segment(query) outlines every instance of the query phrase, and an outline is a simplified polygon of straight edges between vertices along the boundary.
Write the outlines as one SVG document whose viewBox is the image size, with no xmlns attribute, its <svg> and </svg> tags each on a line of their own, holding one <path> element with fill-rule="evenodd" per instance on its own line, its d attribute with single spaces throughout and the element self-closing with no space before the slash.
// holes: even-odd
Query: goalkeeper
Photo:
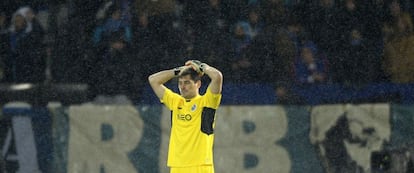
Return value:
<svg viewBox="0 0 414 173">
<path fill-rule="evenodd" d="M 171 122 L 171 131 L 169 145 L 167 165 L 170 167 L 170 173 L 214 173 L 213 154 L 214 131 L 215 119 L 215 114 L 220 104 L 223 79 L 222 74 L 218 69 L 196 60 L 191 60 L 186 62 L 184 66 L 158 72 L 149 76 L 148 79 L 151 86 L 156 95 L 165 106 L 172 111 Z M 211 80 L 204 95 L 199 95 L 199 89 L 201 85 L 201 78 L 205 73 Z M 178 78 L 179 94 L 175 93 L 163 84 L 176 77 Z"/>
</svg>

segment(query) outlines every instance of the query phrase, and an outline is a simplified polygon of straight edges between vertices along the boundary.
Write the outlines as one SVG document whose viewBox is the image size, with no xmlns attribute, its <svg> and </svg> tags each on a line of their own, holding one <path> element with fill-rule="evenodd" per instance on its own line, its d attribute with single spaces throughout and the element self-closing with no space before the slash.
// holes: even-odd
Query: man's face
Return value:
<svg viewBox="0 0 414 173">
<path fill-rule="evenodd" d="M 313 53 L 311 49 L 306 47 L 304 48 L 302 48 L 302 57 L 305 62 L 309 64 L 314 62 Z"/>
<path fill-rule="evenodd" d="M 17 31 L 19 31 L 25 29 L 26 25 L 26 22 L 24 17 L 20 15 L 16 15 L 14 23 Z"/>
<path fill-rule="evenodd" d="M 190 75 L 185 75 L 187 76 L 183 76 L 178 79 L 179 90 L 182 96 L 187 99 L 190 99 L 194 97 L 198 94 L 199 88 L 201 85 L 201 81 L 198 81 L 196 82 L 192 80 L 191 79 Z"/>
</svg>

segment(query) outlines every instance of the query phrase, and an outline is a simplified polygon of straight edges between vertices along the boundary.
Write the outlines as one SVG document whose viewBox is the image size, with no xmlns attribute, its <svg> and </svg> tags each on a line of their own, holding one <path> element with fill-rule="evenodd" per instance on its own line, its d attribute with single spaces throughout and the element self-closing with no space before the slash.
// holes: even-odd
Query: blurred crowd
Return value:
<svg viewBox="0 0 414 173">
<path fill-rule="evenodd" d="M 133 99 L 139 98 L 142 89 L 145 85 L 147 76 L 154 72 L 179 66 L 188 59 L 197 59 L 214 65 L 224 72 L 225 82 L 238 83 L 265 83 L 273 85 L 277 95 L 281 98 L 288 96 L 290 86 L 338 83 L 346 85 L 361 85 L 381 82 L 414 83 L 414 35 L 413 30 L 414 2 L 410 0 L 227 0 L 204 0 L 200 1 L 180 0 L 5 0 L 0 1 L 0 81 L 4 83 L 42 83 L 46 82 L 63 83 L 86 83 L 91 87 L 94 95 L 111 95 L 124 94 Z"/>
</svg>

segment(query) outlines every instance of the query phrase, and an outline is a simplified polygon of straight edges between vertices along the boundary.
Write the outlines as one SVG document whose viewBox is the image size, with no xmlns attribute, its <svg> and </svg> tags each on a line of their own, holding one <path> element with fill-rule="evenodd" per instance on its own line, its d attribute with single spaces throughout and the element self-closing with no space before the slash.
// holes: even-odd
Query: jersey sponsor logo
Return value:
<svg viewBox="0 0 414 173">
<path fill-rule="evenodd" d="M 187 121 L 191 121 L 192 117 L 190 114 L 177 114 L 177 118 L 178 120 Z"/>
<path fill-rule="evenodd" d="M 197 109 L 197 105 L 195 104 L 191 107 L 191 111 L 195 111 Z"/>
</svg>

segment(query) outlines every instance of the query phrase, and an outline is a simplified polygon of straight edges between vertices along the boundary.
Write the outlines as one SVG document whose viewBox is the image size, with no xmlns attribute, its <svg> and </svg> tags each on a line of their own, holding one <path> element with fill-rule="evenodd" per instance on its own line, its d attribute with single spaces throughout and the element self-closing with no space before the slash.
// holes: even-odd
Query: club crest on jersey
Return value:
<svg viewBox="0 0 414 173">
<path fill-rule="evenodd" d="M 195 104 L 191 107 L 191 111 L 195 111 L 197 107 L 197 105 Z"/>
</svg>

